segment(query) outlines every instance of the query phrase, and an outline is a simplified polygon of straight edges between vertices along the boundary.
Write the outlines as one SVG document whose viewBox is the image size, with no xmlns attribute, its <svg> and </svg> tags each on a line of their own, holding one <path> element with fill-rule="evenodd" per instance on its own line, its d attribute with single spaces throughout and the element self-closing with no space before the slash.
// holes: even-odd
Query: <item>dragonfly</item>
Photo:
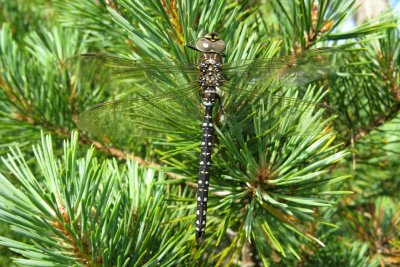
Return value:
<svg viewBox="0 0 400 267">
<path fill-rule="evenodd" d="M 155 61 L 135 60 L 109 55 L 94 53 L 83 54 L 70 59 L 71 70 L 84 79 L 89 79 L 94 83 L 104 84 L 109 88 L 123 94 L 129 94 L 130 98 L 111 101 L 95 105 L 79 115 L 77 124 L 80 129 L 99 136 L 127 136 L 152 138 L 179 131 L 189 127 L 192 121 L 201 122 L 201 134 L 195 227 L 196 231 L 195 235 L 197 244 L 204 242 L 206 225 L 209 184 L 212 163 L 211 158 L 213 147 L 216 142 L 216 135 L 214 131 L 214 121 L 218 113 L 234 126 L 241 118 L 235 118 L 235 113 L 241 107 L 234 100 L 230 106 L 224 106 L 224 98 L 246 98 L 269 104 L 278 109 L 296 113 L 309 110 L 330 109 L 321 103 L 274 95 L 267 90 L 253 89 L 259 88 L 270 81 L 278 81 L 281 86 L 301 86 L 325 77 L 334 70 L 333 61 L 337 48 L 320 48 L 280 57 L 243 60 L 224 63 L 224 52 L 226 45 L 218 33 L 212 32 L 201 37 L 189 47 L 199 53 L 198 63 L 170 61 Z M 167 86 L 171 81 L 181 85 L 173 89 Z M 179 124 L 176 115 L 182 119 Z"/>
</svg>

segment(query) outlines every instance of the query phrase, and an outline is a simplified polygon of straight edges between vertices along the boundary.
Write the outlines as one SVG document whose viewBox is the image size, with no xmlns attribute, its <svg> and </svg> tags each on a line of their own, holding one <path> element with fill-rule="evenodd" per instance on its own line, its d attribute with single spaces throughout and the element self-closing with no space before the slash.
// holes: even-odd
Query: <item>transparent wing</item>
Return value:
<svg viewBox="0 0 400 267">
<path fill-rule="evenodd" d="M 285 86 L 299 86 L 304 85 L 313 81 L 318 80 L 335 73 L 340 64 L 335 63 L 336 56 L 344 51 L 342 51 L 336 48 L 318 48 L 320 49 L 309 50 L 294 54 L 277 58 L 246 60 L 237 61 L 229 63 L 223 64 L 223 72 L 227 79 L 234 82 L 245 81 L 252 84 L 259 84 L 265 82 L 265 80 L 270 79 Z"/>
<path fill-rule="evenodd" d="M 223 95 L 222 99 L 227 125 L 235 130 L 240 130 L 252 134 L 261 135 L 273 132 L 282 136 L 314 136 L 319 135 L 323 132 L 321 126 L 337 118 L 346 123 L 343 115 L 331 106 L 316 101 L 308 100 L 304 100 L 283 95 L 271 93 L 268 87 L 263 89 L 253 86 L 247 85 L 249 88 L 228 83 L 223 87 Z M 305 95 L 304 99 L 315 99 L 309 95 Z M 316 121 L 320 122 L 317 124 L 311 124 Z M 258 124 L 253 120 L 257 118 Z M 233 97 L 232 92 L 237 92 Z"/>
<path fill-rule="evenodd" d="M 197 132 L 202 109 L 198 106 L 199 101 L 195 98 L 198 93 L 198 87 L 195 83 L 191 83 L 174 90 L 151 95 L 139 96 L 131 99 L 112 101 L 96 105 L 79 115 L 78 120 L 78 127 L 83 130 L 99 136 L 113 139 L 116 138 L 141 137 L 148 138 L 161 138 L 163 134 L 180 131 L 185 132 L 193 130 Z"/>
<path fill-rule="evenodd" d="M 157 83 L 164 85 L 179 84 L 190 82 L 194 80 L 198 71 L 196 65 L 189 63 L 183 63 L 172 61 L 152 61 L 134 60 L 101 54 L 89 53 L 67 59 L 67 67 L 70 71 L 78 76 L 81 81 L 89 82 L 105 86 L 106 89 L 118 90 L 125 93 L 134 91 L 143 92 L 147 91 L 152 92 L 158 89 L 153 85 Z"/>
</svg>

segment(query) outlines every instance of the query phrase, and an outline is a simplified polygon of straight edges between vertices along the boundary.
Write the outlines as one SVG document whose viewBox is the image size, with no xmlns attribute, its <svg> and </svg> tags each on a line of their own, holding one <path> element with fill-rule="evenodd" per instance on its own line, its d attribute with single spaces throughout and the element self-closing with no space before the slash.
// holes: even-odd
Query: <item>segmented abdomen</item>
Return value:
<svg viewBox="0 0 400 267">
<path fill-rule="evenodd" d="M 212 112 L 213 106 L 205 106 L 205 114 L 202 126 L 202 139 L 201 143 L 200 166 L 198 185 L 197 205 L 196 218 L 196 239 L 197 243 L 201 243 L 204 239 L 206 223 L 207 202 L 208 198 L 209 179 L 210 175 L 211 159 L 211 155 L 213 143 L 213 137 Z"/>
</svg>

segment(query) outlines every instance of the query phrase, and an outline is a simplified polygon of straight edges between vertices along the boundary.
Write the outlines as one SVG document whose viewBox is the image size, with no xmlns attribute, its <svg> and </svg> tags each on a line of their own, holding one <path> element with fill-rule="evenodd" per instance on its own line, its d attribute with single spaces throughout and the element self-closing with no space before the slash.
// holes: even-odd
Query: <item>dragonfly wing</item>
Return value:
<svg viewBox="0 0 400 267">
<path fill-rule="evenodd" d="M 135 60 L 101 54 L 88 53 L 73 57 L 67 60 L 67 67 L 72 73 L 77 75 L 81 81 L 85 81 L 105 86 L 105 88 L 123 92 L 125 93 L 137 90 L 141 92 L 149 91 L 149 93 L 157 90 L 155 84 L 167 85 L 187 83 L 194 80 L 198 71 L 196 65 L 189 63 L 184 63 L 172 61 L 149 61 Z"/>
<path fill-rule="evenodd" d="M 336 56 L 343 51 L 335 48 L 318 48 L 320 49 L 309 50 L 294 54 L 277 58 L 246 60 L 237 61 L 229 63 L 223 65 L 223 72 L 226 76 L 227 80 L 238 83 L 258 84 L 263 83 L 268 79 L 286 86 L 299 86 L 304 85 L 313 81 L 321 79 L 335 73 L 339 65 L 335 61 Z"/>
<path fill-rule="evenodd" d="M 146 138 L 160 138 L 164 135 L 172 132 L 187 131 L 195 124 L 197 132 L 199 121 L 201 118 L 201 112 L 197 106 L 198 102 L 196 95 L 198 87 L 193 83 L 174 90 L 157 94 L 136 97 L 131 99 L 112 101 L 96 105 L 79 115 L 78 122 L 78 127 L 83 130 L 89 132 L 98 136 L 112 139 L 119 138 L 139 137 Z"/>
<path fill-rule="evenodd" d="M 297 136 L 301 135 L 308 136 L 313 136 L 320 135 L 323 131 L 322 125 L 327 126 L 329 121 L 338 117 L 344 119 L 341 113 L 328 105 L 314 101 L 310 101 L 269 93 L 266 88 L 261 94 L 259 89 L 253 94 L 249 91 L 243 90 L 234 97 L 227 94 L 223 95 L 222 99 L 226 116 L 227 125 L 234 129 L 239 129 L 250 134 L 262 135 L 268 133 L 274 132 L 280 136 Z M 249 107 L 254 111 L 249 114 Z M 230 91 L 235 90 L 230 87 Z M 316 120 L 320 123 L 315 124 Z M 223 89 L 227 89 L 226 85 Z M 258 120 L 256 124 L 254 120 Z M 238 87 L 235 91 L 238 92 Z"/>
</svg>

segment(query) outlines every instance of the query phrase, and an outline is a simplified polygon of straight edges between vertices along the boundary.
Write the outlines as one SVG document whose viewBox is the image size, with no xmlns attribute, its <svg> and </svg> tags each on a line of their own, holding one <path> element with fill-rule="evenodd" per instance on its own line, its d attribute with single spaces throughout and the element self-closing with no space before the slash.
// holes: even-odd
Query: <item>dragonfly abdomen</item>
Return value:
<svg viewBox="0 0 400 267">
<path fill-rule="evenodd" d="M 202 135 L 200 161 L 200 166 L 198 182 L 197 206 L 196 217 L 196 239 L 197 243 L 201 243 L 204 239 L 206 220 L 209 181 L 211 164 L 211 157 L 213 142 L 213 135 L 212 112 L 213 106 L 206 106 L 205 114 L 202 126 Z"/>
</svg>

